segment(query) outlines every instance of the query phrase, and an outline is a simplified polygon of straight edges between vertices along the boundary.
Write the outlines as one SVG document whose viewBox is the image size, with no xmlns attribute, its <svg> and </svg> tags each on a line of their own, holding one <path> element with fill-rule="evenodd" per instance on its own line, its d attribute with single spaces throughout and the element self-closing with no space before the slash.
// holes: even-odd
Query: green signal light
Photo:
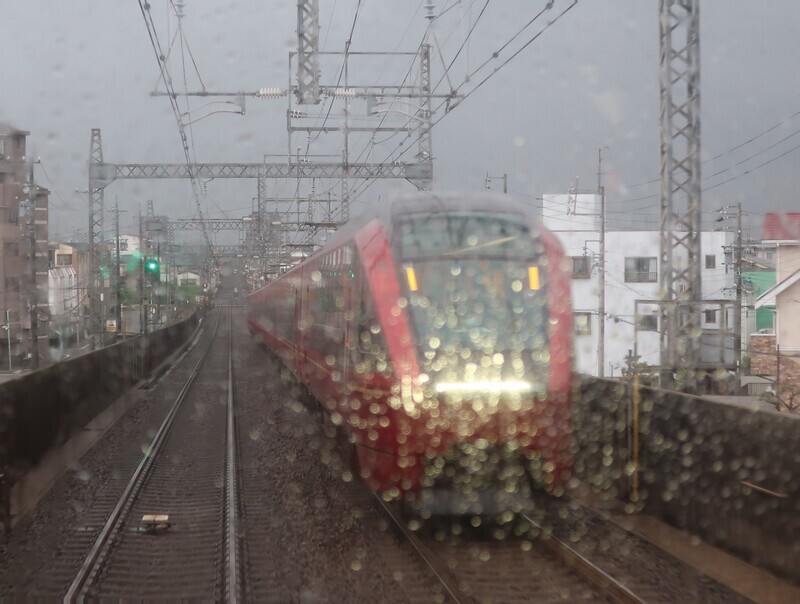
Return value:
<svg viewBox="0 0 800 604">
<path fill-rule="evenodd" d="M 158 259 L 154 259 L 146 258 L 144 264 L 145 274 L 148 281 L 152 283 L 156 283 L 160 281 L 160 265 Z"/>
</svg>

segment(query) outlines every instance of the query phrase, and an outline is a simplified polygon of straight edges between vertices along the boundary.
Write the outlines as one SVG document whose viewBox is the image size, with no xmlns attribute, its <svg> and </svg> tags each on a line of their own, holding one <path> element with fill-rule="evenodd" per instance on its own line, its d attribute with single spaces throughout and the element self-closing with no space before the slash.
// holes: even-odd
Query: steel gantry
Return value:
<svg viewBox="0 0 800 604">
<path fill-rule="evenodd" d="M 660 226 L 660 282 L 662 293 L 661 316 L 662 386 L 673 387 L 673 375 L 683 373 L 685 380 L 700 361 L 701 305 L 697 303 L 701 298 L 700 233 L 701 202 L 700 119 L 699 0 L 661 0 L 659 17 L 660 31 L 660 203 L 661 207 Z"/>
<path fill-rule="evenodd" d="M 319 27 L 319 15 L 318 0 L 298 0 L 298 53 L 297 86 L 296 94 L 298 104 L 320 104 L 320 89 L 318 55 Z"/>
<path fill-rule="evenodd" d="M 97 161 L 93 158 L 90 163 L 90 182 L 103 188 L 115 180 L 148 179 L 183 179 L 190 178 L 190 172 L 196 178 L 210 179 L 233 178 L 249 179 L 264 178 L 286 179 L 309 178 L 326 178 L 337 179 L 342 178 L 344 166 L 340 163 L 216 163 L 170 164 L 153 163 L 143 164 L 113 164 Z M 360 163 L 348 164 L 349 177 L 355 179 L 404 179 L 411 180 L 429 178 L 431 173 L 431 166 L 424 162 L 416 163 Z"/>
<path fill-rule="evenodd" d="M 87 292 L 89 304 L 89 315 L 87 319 L 87 329 L 91 336 L 92 349 L 97 347 L 103 318 L 105 314 L 102 307 L 101 294 L 103 279 L 101 264 L 104 212 L 104 189 L 106 185 L 102 180 L 98 179 L 93 167 L 103 165 L 103 154 L 101 132 L 98 128 L 91 129 L 89 160 L 89 179 L 88 184 L 89 206 L 89 278 Z"/>
<path fill-rule="evenodd" d="M 266 99 L 286 97 L 288 101 L 287 115 L 288 145 L 286 160 L 279 163 L 197 163 L 188 161 L 180 164 L 116 164 L 104 162 L 99 129 L 93 129 L 89 166 L 90 216 L 90 242 L 92 249 L 99 250 L 104 188 L 116 180 L 163 179 L 191 179 L 194 193 L 198 179 L 250 178 L 258 180 L 258 206 L 254 223 L 244 227 L 246 253 L 267 262 L 287 246 L 291 227 L 312 232 L 345 222 L 349 219 L 350 180 L 406 179 L 420 189 L 430 189 L 433 177 L 432 137 L 432 98 L 456 100 L 462 96 L 454 92 L 435 94 L 431 86 L 431 47 L 426 40 L 416 52 L 350 52 L 352 30 L 343 52 L 319 52 L 319 0 L 297 0 L 297 51 L 289 53 L 290 74 L 295 54 L 297 62 L 296 85 L 290 81 L 288 89 L 262 88 L 253 92 L 226 92 L 202 90 L 178 92 L 173 89 L 163 58 L 159 64 L 167 92 L 153 92 L 154 96 L 168 95 L 175 110 L 177 96 L 233 96 L 244 112 L 244 97 Z M 341 182 L 342 192 L 335 212 L 331 212 L 331 197 L 327 201 L 329 210 L 322 223 L 314 219 L 310 205 L 324 201 L 309 196 L 309 213 L 305 218 L 293 217 L 267 196 L 266 183 L 267 179 L 335 179 Z M 349 78 L 349 64 L 353 57 L 380 57 L 392 56 L 419 62 L 419 82 L 396 85 L 358 85 Z M 360 161 L 363 156 L 370 157 L 375 140 L 352 162 L 349 146 L 350 133 L 363 132 L 410 133 L 420 131 L 418 161 L 398 162 L 391 155 L 381 162 Z M 341 131 L 345 139 L 341 156 L 309 156 L 309 147 L 320 135 Z M 93 321 L 102 316 L 100 264 L 95 253 L 89 289 Z M 336 80 L 322 85 L 320 78 L 320 63 L 322 54 L 343 59 Z M 171 227 L 169 231 L 171 251 L 176 228 L 202 230 L 213 253 L 220 246 L 212 246 L 204 225 L 213 228 L 214 221 L 201 221 L 192 226 Z M 329 121 L 335 99 L 344 101 L 343 120 L 337 115 Z M 301 156 L 301 146 L 293 146 L 293 134 L 304 134 L 306 151 Z M 327 111 L 308 113 L 324 99 L 329 103 Z M 177 114 L 184 149 L 188 154 L 183 122 Z M 365 109 L 365 115 L 351 114 L 354 101 Z M 174 7 L 180 20 L 183 15 L 182 4 Z M 294 199 L 298 212 L 302 200 Z M 432 3 L 427 17 L 433 20 Z M 100 329 L 93 323 L 93 333 Z"/>
</svg>

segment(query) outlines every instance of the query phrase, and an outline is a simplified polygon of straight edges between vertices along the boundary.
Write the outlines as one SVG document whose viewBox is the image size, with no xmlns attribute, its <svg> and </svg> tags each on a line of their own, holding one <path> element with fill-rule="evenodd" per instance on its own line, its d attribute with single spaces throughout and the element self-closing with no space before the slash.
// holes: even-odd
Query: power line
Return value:
<svg viewBox="0 0 800 604">
<path fill-rule="evenodd" d="M 579 2 L 577 0 L 573 0 L 572 3 L 522 46 L 476 86 L 469 91 L 461 98 L 461 103 L 465 100 L 525 49 L 542 35 L 546 31 L 556 23 Z M 354 192 L 353 199 L 362 194 L 376 182 L 374 179 L 364 183 L 359 191 Z M 421 134 L 395 159 L 397 160 L 410 151 L 414 144 L 422 138 L 423 134 Z M 451 112 L 447 111 L 431 123 L 429 130 L 435 126 Z M 399 149 L 399 145 L 389 153 L 382 163 L 386 163 L 394 154 Z M 439 104 L 433 113 L 436 113 L 448 100 L 448 98 Z M 456 88 L 456 92 L 467 82 L 465 81 Z"/>
<path fill-rule="evenodd" d="M 469 81 L 474 76 L 493 60 L 497 58 L 501 52 L 502 52 L 528 28 L 544 14 L 544 13 L 552 8 L 554 0 L 550 0 L 540 12 L 538 13 L 510 38 L 497 50 L 477 68 L 474 70 L 467 76 L 465 81 Z"/>
<path fill-rule="evenodd" d="M 800 116 L 800 110 L 783 119 L 757 134 L 742 142 L 714 156 L 703 161 L 701 165 L 705 165 L 732 153 L 774 131 L 785 124 L 791 122 L 795 117 Z M 709 176 L 710 178 L 741 164 L 776 146 L 794 136 L 800 133 L 800 130 L 796 130 L 786 137 L 775 143 L 739 162 L 733 166 Z M 632 188 L 657 183 L 661 180 L 658 178 L 630 185 L 627 187 Z"/>
<path fill-rule="evenodd" d="M 475 29 L 478 23 L 481 19 L 489 4 L 490 0 L 486 0 L 486 1 L 480 12 L 463 41 L 457 52 L 456 52 L 439 81 L 432 87 L 432 93 L 436 90 L 447 75 L 449 71 L 464 48 Z"/>
<path fill-rule="evenodd" d="M 187 170 L 191 183 L 192 190 L 197 208 L 198 215 L 202 220 L 202 209 L 199 194 L 197 190 L 197 180 L 194 171 L 190 154 L 189 144 L 185 129 L 177 102 L 177 95 L 175 94 L 171 76 L 165 62 L 165 57 L 162 50 L 150 10 L 150 3 L 138 0 L 139 5 L 159 68 L 162 80 L 169 94 L 168 96 L 177 124 L 187 165 Z M 203 234 L 212 259 L 214 255 L 212 241 L 204 224 Z"/>
<path fill-rule="evenodd" d="M 63 204 L 63 208 L 57 208 L 60 209 L 66 209 L 70 211 L 78 211 L 70 205 L 67 201 L 65 201 L 58 191 L 55 189 L 54 185 L 45 168 L 43 163 L 40 162 L 39 165 L 42 172 L 47 180 L 51 190 L 61 202 Z"/>
<path fill-rule="evenodd" d="M 335 89 L 339 88 L 344 72 L 347 59 L 347 54 L 349 50 L 357 21 L 363 4 L 367 0 L 358 0 L 358 2 L 349 34 L 345 42 L 345 56 L 343 59 L 339 72 Z M 306 156 L 308 153 L 308 149 L 311 143 L 316 141 L 322 133 L 330 116 L 336 97 L 332 97 L 320 130 L 316 134 L 313 141 L 309 140 L 307 145 Z"/>
</svg>

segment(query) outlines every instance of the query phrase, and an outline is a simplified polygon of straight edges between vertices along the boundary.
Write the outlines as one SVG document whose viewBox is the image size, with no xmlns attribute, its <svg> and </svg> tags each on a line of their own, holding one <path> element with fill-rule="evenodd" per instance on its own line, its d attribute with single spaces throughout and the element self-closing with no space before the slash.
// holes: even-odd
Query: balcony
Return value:
<svg viewBox="0 0 800 604">
<path fill-rule="evenodd" d="M 630 271 L 626 270 L 624 277 L 625 282 L 630 283 L 644 283 L 657 282 L 658 278 L 658 274 L 657 271 Z"/>
</svg>

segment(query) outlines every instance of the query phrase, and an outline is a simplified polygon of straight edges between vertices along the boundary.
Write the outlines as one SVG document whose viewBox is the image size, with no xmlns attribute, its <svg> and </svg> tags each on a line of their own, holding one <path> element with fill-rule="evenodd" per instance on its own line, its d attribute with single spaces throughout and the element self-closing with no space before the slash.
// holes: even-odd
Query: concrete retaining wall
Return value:
<svg viewBox="0 0 800 604">
<path fill-rule="evenodd" d="M 145 377 L 185 343 L 194 331 L 200 318 L 196 314 L 188 319 L 144 336 L 136 337 L 31 373 L 0 385 L 0 470 L 4 470 L 12 482 L 40 459 L 47 450 L 64 442 L 112 403 L 134 384 Z"/>
<path fill-rule="evenodd" d="M 800 417 L 704 400 L 696 397 L 641 387 L 639 410 L 639 445 L 638 500 L 635 507 L 728 550 L 753 563 L 800 583 Z M 594 378 L 583 378 L 575 411 L 576 474 L 598 491 L 630 502 L 633 486 L 633 400 L 631 384 Z"/>
</svg>

